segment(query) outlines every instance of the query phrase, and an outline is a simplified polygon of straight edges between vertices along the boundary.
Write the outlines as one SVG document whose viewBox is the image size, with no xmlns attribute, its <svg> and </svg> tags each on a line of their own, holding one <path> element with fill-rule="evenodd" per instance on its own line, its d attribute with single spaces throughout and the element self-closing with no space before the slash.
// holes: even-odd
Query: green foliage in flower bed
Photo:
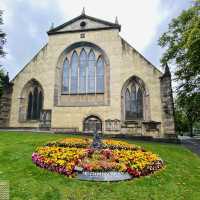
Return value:
<svg viewBox="0 0 200 200">
<path fill-rule="evenodd" d="M 44 146 L 48 146 L 53 147 L 53 146 L 58 147 L 63 147 L 80 148 L 89 148 L 92 142 L 92 139 L 88 138 L 75 138 L 77 139 L 70 138 L 66 138 L 56 141 L 52 141 L 45 144 Z M 127 142 L 120 141 L 108 139 L 104 139 L 103 141 L 102 139 L 102 148 L 105 149 L 110 149 L 115 150 L 113 149 L 124 150 L 137 150 L 141 149 L 144 151 L 146 151 L 139 146 L 137 146 L 132 144 L 128 144 Z"/>
<path fill-rule="evenodd" d="M 200 195 L 199 184 L 200 186 L 200 158 L 186 149 L 178 145 L 143 142 L 129 142 L 143 146 L 146 150 L 158 153 L 165 162 L 166 166 L 166 169 L 158 173 L 138 179 L 134 179 L 130 181 L 111 183 L 101 183 L 82 181 L 70 178 L 35 167 L 30 158 L 30 156 L 37 146 L 41 146 L 48 141 L 66 138 L 66 135 L 60 135 L 36 133 L 22 133 L 0 132 L 0 180 L 9 180 L 10 186 L 10 199 L 15 200 L 88 200 L 98 200 L 102 199 L 107 200 L 113 199 L 118 200 L 137 200 L 141 199 L 148 200 L 158 200 L 162 199 L 171 200 L 197 200 Z"/>
</svg>

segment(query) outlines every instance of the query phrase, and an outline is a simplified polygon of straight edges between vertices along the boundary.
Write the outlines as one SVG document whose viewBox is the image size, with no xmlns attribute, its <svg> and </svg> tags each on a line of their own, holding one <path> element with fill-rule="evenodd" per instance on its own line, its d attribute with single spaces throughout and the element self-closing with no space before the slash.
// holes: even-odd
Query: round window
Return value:
<svg viewBox="0 0 200 200">
<path fill-rule="evenodd" d="M 86 22 L 84 21 L 83 20 L 80 24 L 80 25 L 82 28 L 86 26 Z"/>
</svg>

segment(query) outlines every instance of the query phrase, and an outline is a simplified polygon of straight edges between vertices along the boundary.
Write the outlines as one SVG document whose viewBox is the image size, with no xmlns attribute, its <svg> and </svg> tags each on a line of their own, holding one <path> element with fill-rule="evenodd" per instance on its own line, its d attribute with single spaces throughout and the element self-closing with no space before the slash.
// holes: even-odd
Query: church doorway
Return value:
<svg viewBox="0 0 200 200">
<path fill-rule="evenodd" d="M 97 131 L 102 132 L 102 123 L 101 119 L 96 116 L 89 116 L 84 120 L 83 125 L 83 131 L 86 132 L 92 133 L 97 130 Z"/>
</svg>

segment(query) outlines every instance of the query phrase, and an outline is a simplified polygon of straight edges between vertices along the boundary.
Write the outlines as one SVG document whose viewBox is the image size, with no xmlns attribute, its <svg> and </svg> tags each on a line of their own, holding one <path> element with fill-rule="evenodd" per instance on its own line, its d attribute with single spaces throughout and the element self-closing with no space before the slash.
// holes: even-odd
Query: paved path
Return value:
<svg viewBox="0 0 200 200">
<path fill-rule="evenodd" d="M 180 138 L 181 140 L 181 144 L 193 152 L 200 156 L 200 138 L 183 137 L 182 137 Z"/>
</svg>

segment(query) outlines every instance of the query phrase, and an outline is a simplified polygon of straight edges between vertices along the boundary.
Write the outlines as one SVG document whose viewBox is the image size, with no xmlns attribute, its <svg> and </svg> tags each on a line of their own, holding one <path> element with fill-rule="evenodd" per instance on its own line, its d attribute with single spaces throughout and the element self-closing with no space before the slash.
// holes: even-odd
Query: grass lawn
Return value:
<svg viewBox="0 0 200 200">
<path fill-rule="evenodd" d="M 133 142 L 142 146 L 147 149 L 159 154 L 166 164 L 166 168 L 163 170 L 155 174 L 148 177 L 143 177 L 129 181 L 109 183 L 81 181 L 67 177 L 38 168 L 31 162 L 31 155 L 35 148 L 49 141 L 61 138 L 68 137 L 65 135 L 59 135 L 39 133 L 22 133 L 0 132 L 0 180 L 9 180 L 10 186 L 10 195 L 12 200 L 96 200 L 100 199 L 107 200 L 141 200 L 139 199 L 146 200 L 196 200 L 200 199 L 200 158 L 186 149 L 179 145 L 166 144 L 143 142 Z"/>
</svg>

